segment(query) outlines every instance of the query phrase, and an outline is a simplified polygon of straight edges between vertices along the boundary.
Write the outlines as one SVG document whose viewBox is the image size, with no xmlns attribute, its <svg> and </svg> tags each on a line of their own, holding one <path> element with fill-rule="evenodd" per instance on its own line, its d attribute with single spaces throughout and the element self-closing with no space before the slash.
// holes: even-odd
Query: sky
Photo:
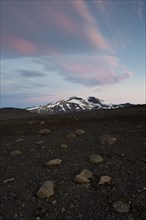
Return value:
<svg viewBox="0 0 146 220">
<path fill-rule="evenodd" d="M 42 105 L 75 96 L 85 97 L 92 96 L 113 103 L 123 103 L 128 102 L 136 104 L 142 104 L 146 102 L 145 93 L 145 77 L 146 73 L 145 62 L 145 27 L 146 19 L 145 14 L 146 4 L 145 0 L 74 0 L 0 0 L 1 8 L 1 72 L 1 107 L 19 107 L 23 108 L 31 106 Z"/>
</svg>

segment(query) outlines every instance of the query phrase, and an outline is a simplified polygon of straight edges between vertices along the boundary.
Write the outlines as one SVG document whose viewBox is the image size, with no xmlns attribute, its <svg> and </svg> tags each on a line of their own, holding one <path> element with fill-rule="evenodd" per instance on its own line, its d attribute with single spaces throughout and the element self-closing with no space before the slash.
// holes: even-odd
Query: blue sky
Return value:
<svg viewBox="0 0 146 220">
<path fill-rule="evenodd" d="M 68 98 L 75 95 L 84 97 L 93 96 L 114 103 L 122 103 L 126 102 L 137 103 L 145 103 L 145 13 L 146 3 L 142 0 L 129 0 L 124 1 L 106 0 L 98 1 L 90 0 L 86 1 L 80 0 L 56 0 L 52 1 L 34 0 L 26 0 L 14 1 L 6 0 L 1 2 L 1 107 L 7 106 L 24 107 L 46 104 L 50 102 Z"/>
</svg>

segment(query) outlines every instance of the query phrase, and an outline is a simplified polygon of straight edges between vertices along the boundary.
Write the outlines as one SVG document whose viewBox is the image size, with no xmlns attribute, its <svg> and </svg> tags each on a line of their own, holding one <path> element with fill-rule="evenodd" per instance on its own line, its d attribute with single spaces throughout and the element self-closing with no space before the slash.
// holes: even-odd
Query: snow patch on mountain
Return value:
<svg viewBox="0 0 146 220">
<path fill-rule="evenodd" d="M 61 100 L 54 103 L 50 103 L 46 105 L 37 107 L 34 107 L 28 108 L 26 109 L 32 112 L 36 112 L 40 114 L 44 114 L 59 113 L 71 112 L 80 111 L 100 109 L 110 109 L 126 107 L 131 105 L 133 105 L 129 103 L 121 104 L 113 104 L 99 99 L 91 96 L 83 99 L 82 97 L 73 96 L 66 100 Z"/>
</svg>

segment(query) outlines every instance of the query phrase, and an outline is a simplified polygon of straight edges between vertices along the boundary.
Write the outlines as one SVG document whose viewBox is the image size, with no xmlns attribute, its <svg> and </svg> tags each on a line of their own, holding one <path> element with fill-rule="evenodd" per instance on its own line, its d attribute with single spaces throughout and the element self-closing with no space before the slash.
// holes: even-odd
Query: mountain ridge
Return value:
<svg viewBox="0 0 146 220">
<path fill-rule="evenodd" d="M 86 98 L 87 99 L 77 96 L 73 96 L 65 100 L 60 100 L 56 102 L 50 103 L 47 104 L 47 105 L 32 107 L 25 109 L 27 110 L 34 113 L 44 114 L 63 113 L 75 112 L 79 111 L 83 111 L 87 110 L 87 111 L 91 110 L 104 109 L 113 109 L 126 107 L 133 106 L 135 105 L 130 103 L 118 104 L 114 104 L 106 102 L 105 101 L 98 98 L 93 97 L 95 96 L 90 96 Z"/>
</svg>

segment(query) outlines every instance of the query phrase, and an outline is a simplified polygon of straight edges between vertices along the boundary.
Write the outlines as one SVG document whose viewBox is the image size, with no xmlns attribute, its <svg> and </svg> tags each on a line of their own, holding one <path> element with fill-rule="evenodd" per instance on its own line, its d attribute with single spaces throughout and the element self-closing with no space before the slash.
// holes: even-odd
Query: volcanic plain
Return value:
<svg viewBox="0 0 146 220">
<path fill-rule="evenodd" d="M 0 220 L 11 220 L 15 219 L 22 220 L 142 220 L 146 219 L 146 135 L 145 131 L 146 125 L 146 105 L 140 105 L 132 107 L 110 110 L 101 110 L 82 112 L 51 115 L 43 116 L 19 110 L 0 110 L 0 124 L 1 128 L 0 147 L 0 171 L 1 175 L 0 180 Z M 46 188 L 47 193 L 39 194 L 40 190 L 44 183 Z M 88 174 L 84 177 L 81 173 Z M 49 162 L 56 159 L 56 162 Z M 48 190 L 52 190 L 49 195 Z M 46 185 L 49 181 L 49 186 Z M 49 189 L 50 185 L 53 188 Z"/>
</svg>

